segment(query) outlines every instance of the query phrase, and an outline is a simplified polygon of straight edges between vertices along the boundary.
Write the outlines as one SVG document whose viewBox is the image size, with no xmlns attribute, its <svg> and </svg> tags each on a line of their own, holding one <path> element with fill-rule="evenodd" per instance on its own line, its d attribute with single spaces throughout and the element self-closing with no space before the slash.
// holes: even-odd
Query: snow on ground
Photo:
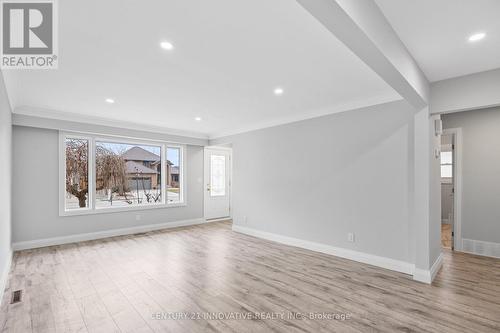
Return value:
<svg viewBox="0 0 500 333">
<path fill-rule="evenodd" d="M 114 194 L 112 204 L 109 200 L 107 195 L 100 194 L 98 193 L 96 197 L 96 208 L 115 207 L 127 207 L 134 206 L 138 204 L 137 198 L 139 198 L 139 204 L 149 205 L 158 204 L 158 202 L 155 203 L 153 198 L 151 203 L 147 203 L 146 196 L 144 190 L 139 190 L 138 193 L 136 191 L 132 192 L 128 192 L 126 196 L 129 202 L 127 202 L 123 196 L 118 197 Z M 80 208 L 79 207 L 78 199 L 72 195 L 66 194 L 66 207 L 68 210 Z M 179 200 L 179 193 L 173 192 L 167 190 L 167 194 L 168 202 L 174 202 Z M 158 194 L 155 190 L 148 191 L 154 196 Z"/>
</svg>

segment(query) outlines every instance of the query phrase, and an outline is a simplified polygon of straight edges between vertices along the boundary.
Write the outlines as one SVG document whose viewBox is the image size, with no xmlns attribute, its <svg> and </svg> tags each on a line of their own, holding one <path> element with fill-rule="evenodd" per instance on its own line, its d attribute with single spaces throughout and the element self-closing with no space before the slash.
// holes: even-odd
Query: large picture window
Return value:
<svg viewBox="0 0 500 333">
<path fill-rule="evenodd" d="M 61 162 L 61 176 L 64 193 L 61 203 L 61 214 L 66 215 L 96 213 L 102 211 L 142 209 L 180 205 L 184 203 L 183 176 L 184 161 L 183 146 L 157 142 L 125 140 L 121 138 L 85 136 L 61 133 Z"/>
</svg>

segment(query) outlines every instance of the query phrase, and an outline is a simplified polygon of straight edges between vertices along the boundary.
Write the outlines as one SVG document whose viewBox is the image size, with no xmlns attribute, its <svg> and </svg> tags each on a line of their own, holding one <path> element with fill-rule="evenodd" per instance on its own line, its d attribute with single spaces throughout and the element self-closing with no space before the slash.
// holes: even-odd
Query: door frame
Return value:
<svg viewBox="0 0 500 333">
<path fill-rule="evenodd" d="M 443 135 L 453 135 L 453 143 L 454 147 L 453 152 L 453 180 L 454 186 L 453 229 L 453 233 L 454 251 L 462 251 L 462 230 L 461 226 L 462 218 L 462 141 L 462 128 L 450 128 L 443 130 Z"/>
<path fill-rule="evenodd" d="M 205 222 L 213 222 L 225 220 L 230 219 L 232 220 L 233 216 L 232 201 L 232 188 L 233 164 L 232 151 L 232 147 L 218 146 L 204 146 L 203 167 L 203 182 L 202 180 L 203 188 L 203 198 L 204 206 L 203 204 L 204 214 L 203 213 Z M 207 157 L 206 151 L 211 149 L 227 151 L 229 154 L 229 170 L 227 170 L 229 173 L 228 196 L 229 196 L 229 217 L 210 219 L 205 218 L 205 213 L 207 210 L 207 200 L 206 191 L 205 166 L 207 165 L 206 161 Z"/>
</svg>

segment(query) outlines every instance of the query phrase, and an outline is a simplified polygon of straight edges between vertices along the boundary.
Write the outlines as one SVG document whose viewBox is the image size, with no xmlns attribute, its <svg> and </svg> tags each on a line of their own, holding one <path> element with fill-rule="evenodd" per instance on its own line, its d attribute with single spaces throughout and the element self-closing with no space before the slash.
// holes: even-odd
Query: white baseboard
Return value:
<svg viewBox="0 0 500 333">
<path fill-rule="evenodd" d="M 219 222 L 232 220 L 232 217 L 225 217 L 223 218 L 207 219 L 204 220 L 207 222 Z"/>
<path fill-rule="evenodd" d="M 463 238 L 462 241 L 462 247 L 461 251 L 464 252 L 479 255 L 497 258 L 500 258 L 500 243 L 489 242 L 477 240 L 467 239 Z"/>
<path fill-rule="evenodd" d="M 414 269 L 414 265 L 410 263 L 385 257 L 378 256 L 370 254 L 323 244 L 280 235 L 240 226 L 234 225 L 232 226 L 233 231 L 277 242 L 288 245 L 306 249 L 327 254 L 332 255 L 359 262 L 407 274 L 413 274 Z"/>
<path fill-rule="evenodd" d="M 413 275 L 413 279 L 416 281 L 422 282 L 424 283 L 431 284 L 437 274 L 442 266 L 443 260 L 443 255 L 441 252 L 440 254 L 432 266 L 430 270 L 425 270 L 417 268 L 416 267 Z"/>
<path fill-rule="evenodd" d="M 206 223 L 205 218 L 199 218 L 195 219 L 185 220 L 171 222 L 123 228 L 87 233 L 78 234 L 59 237 L 50 238 L 35 240 L 25 241 L 13 243 L 12 247 L 14 251 L 24 250 L 49 246 L 58 245 L 105 238 L 132 234 L 177 227 L 201 224 Z"/>
<path fill-rule="evenodd" d="M 0 267 L 1 271 L 0 272 L 0 304 L 2 304 L 2 299 L 4 295 L 4 292 L 7 286 L 7 283 L 11 267 L 12 261 L 12 257 L 13 253 L 11 249 L 7 255 L 7 259 L 5 264 L 4 267 Z"/>
</svg>

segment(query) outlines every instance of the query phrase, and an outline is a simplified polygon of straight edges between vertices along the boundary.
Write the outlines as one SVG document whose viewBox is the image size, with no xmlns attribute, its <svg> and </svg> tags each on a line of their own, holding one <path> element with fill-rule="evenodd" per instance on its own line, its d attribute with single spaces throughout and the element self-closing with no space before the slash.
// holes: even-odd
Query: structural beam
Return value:
<svg viewBox="0 0 500 333">
<path fill-rule="evenodd" d="M 417 64 L 374 1 L 369 0 L 296 0 L 303 7 L 364 62 L 405 99 L 418 110 L 427 106 L 429 99 L 429 84 L 425 76 Z"/>
</svg>

